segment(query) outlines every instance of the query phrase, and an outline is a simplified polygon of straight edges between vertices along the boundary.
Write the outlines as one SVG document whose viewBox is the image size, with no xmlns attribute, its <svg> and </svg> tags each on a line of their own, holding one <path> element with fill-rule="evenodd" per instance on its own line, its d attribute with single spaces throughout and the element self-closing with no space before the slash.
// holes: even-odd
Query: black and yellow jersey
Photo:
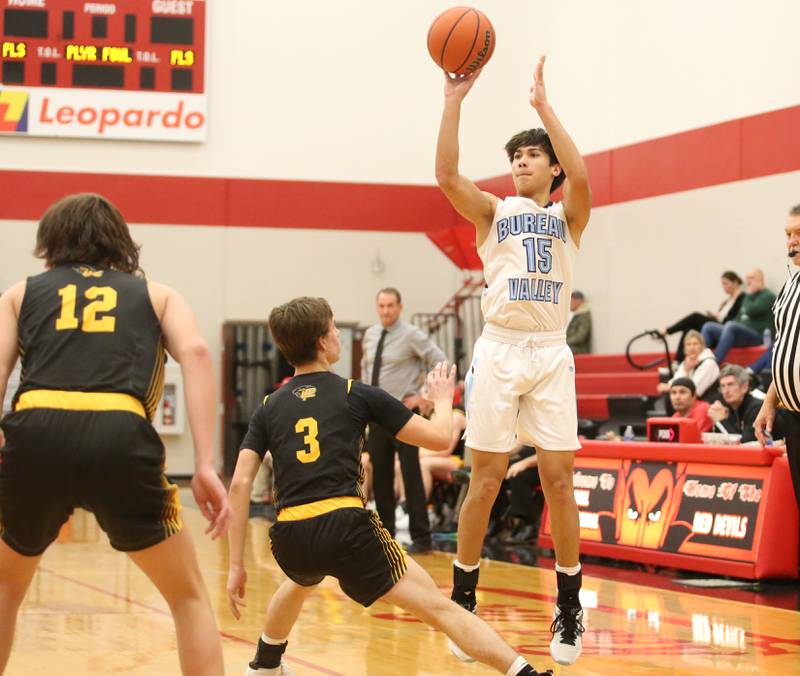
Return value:
<svg viewBox="0 0 800 676">
<path fill-rule="evenodd" d="M 130 395 L 142 403 L 148 418 L 152 420 L 162 393 L 165 357 L 161 327 L 152 305 L 145 280 L 131 274 L 79 264 L 65 264 L 28 278 L 18 320 L 18 336 L 22 370 L 21 382 L 15 398 L 15 404 L 26 391 L 120 393 Z"/>
<path fill-rule="evenodd" d="M 365 428 L 368 423 L 377 423 L 394 435 L 406 424 L 413 414 L 403 404 L 383 390 L 355 381 L 344 379 L 330 372 L 317 372 L 296 376 L 265 400 L 252 416 L 247 434 L 240 448 L 255 451 L 263 458 L 267 451 L 271 452 L 275 481 L 275 502 L 278 509 L 339 497 L 363 497 L 360 490 L 360 455 L 363 449 Z"/>
</svg>

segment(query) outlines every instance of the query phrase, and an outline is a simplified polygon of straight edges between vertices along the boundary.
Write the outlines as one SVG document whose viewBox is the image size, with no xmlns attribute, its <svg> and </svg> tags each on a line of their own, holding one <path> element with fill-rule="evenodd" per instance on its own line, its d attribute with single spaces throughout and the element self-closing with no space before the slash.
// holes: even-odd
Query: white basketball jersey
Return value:
<svg viewBox="0 0 800 676">
<path fill-rule="evenodd" d="M 511 329 L 533 332 L 565 331 L 568 323 L 573 276 L 577 247 L 570 234 L 562 204 L 556 203 L 543 208 L 538 206 L 531 198 L 512 196 L 498 202 L 492 228 L 477 252 L 484 263 L 484 274 L 487 286 L 482 297 L 482 309 L 485 321 Z"/>
</svg>

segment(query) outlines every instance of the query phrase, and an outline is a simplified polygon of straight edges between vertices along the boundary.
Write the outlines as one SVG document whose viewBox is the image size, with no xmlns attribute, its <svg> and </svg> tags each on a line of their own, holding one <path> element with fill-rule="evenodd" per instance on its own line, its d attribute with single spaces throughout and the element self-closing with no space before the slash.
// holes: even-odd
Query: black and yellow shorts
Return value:
<svg viewBox="0 0 800 676">
<path fill-rule="evenodd" d="M 123 551 L 136 551 L 158 544 L 182 528 L 177 488 L 164 477 L 164 447 L 152 425 L 143 417 L 134 413 L 115 410 L 101 411 L 31 408 L 8 415 L 1 422 L 7 444 L 0 451 L 0 535 L 5 543 L 20 554 L 34 556 L 43 552 L 56 537 L 74 509 L 80 507 L 93 512 L 114 548 Z"/>
<path fill-rule="evenodd" d="M 300 586 L 312 586 L 319 583 L 326 576 L 335 577 L 346 595 L 366 607 L 391 590 L 406 571 L 405 553 L 384 527 L 375 513 L 360 507 L 343 507 L 314 517 L 295 520 L 280 520 L 286 510 L 281 511 L 278 522 L 270 528 L 271 548 L 276 561 L 287 576 Z"/>
</svg>

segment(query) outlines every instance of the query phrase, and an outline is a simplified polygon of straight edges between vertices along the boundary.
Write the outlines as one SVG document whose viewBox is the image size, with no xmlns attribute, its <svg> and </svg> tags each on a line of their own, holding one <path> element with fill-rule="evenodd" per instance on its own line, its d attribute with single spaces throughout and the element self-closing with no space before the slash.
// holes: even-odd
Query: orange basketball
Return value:
<svg viewBox="0 0 800 676">
<path fill-rule="evenodd" d="M 478 9 L 458 6 L 447 10 L 436 18 L 429 29 L 427 40 L 428 51 L 437 65 L 449 73 L 460 75 L 466 75 L 486 65 L 492 56 L 495 45 L 495 31 L 489 19 Z"/>
</svg>

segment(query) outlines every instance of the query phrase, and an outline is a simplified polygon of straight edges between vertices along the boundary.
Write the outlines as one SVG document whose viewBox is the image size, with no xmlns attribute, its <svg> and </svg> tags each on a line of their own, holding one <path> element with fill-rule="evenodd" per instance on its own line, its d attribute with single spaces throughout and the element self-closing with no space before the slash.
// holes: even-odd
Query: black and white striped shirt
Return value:
<svg viewBox="0 0 800 676">
<path fill-rule="evenodd" d="M 780 401 L 784 407 L 792 411 L 800 412 L 800 271 L 795 271 L 792 276 L 785 284 L 775 302 L 773 309 L 775 321 L 776 335 L 772 360 L 773 381 Z"/>
</svg>

